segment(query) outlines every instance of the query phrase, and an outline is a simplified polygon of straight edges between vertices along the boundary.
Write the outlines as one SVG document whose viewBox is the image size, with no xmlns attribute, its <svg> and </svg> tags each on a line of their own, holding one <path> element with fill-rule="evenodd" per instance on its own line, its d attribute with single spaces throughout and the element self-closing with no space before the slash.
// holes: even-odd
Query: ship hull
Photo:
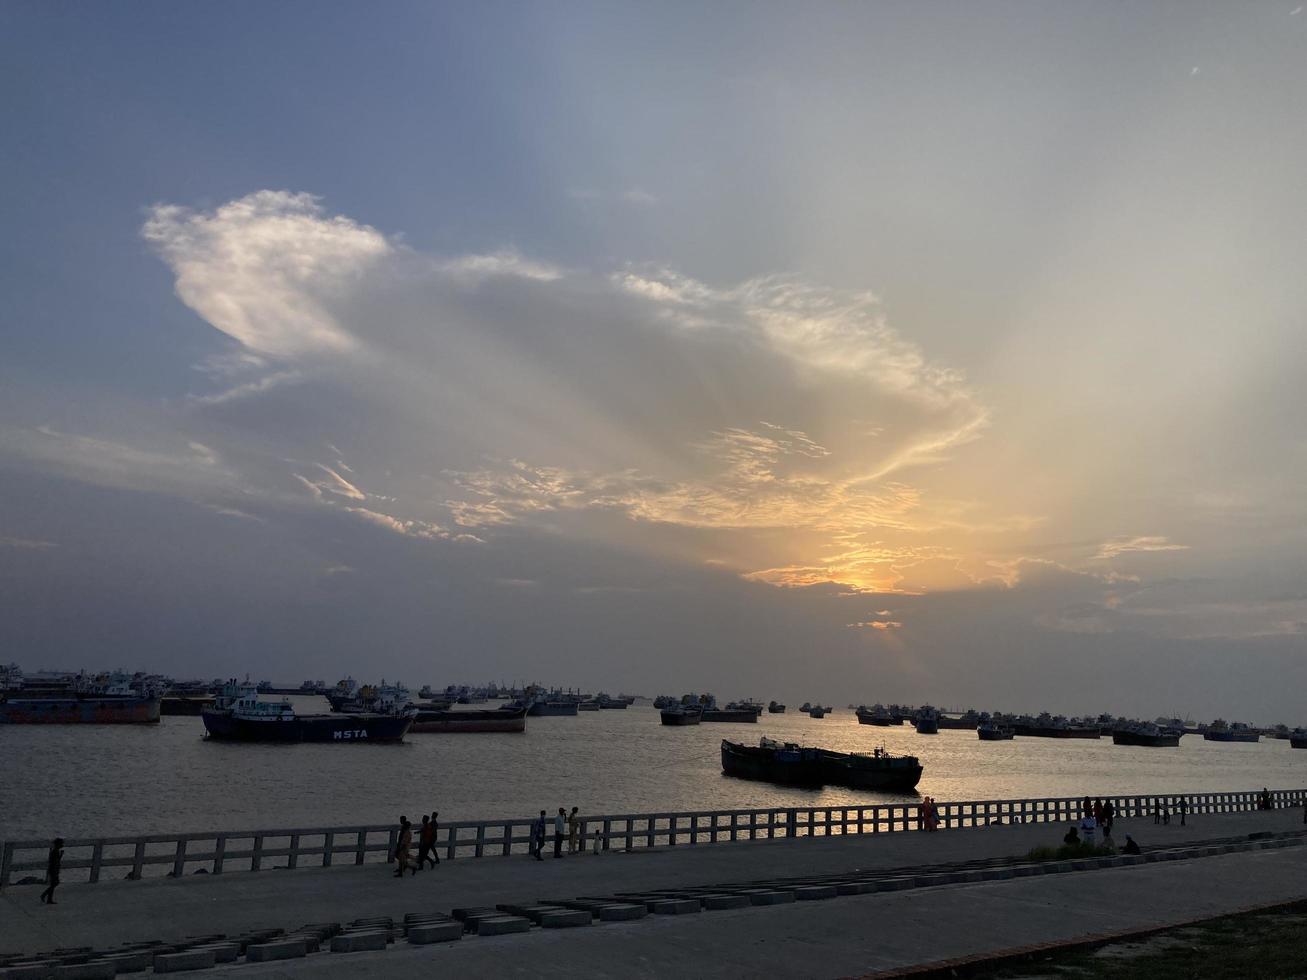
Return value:
<svg viewBox="0 0 1307 980">
<path fill-rule="evenodd" d="M 723 740 L 721 748 L 722 769 L 726 775 L 793 786 L 817 787 L 828 784 L 884 792 L 909 792 L 918 784 L 923 771 L 917 760 L 909 757 L 887 758 L 843 754 L 820 749 L 789 747 L 774 749 L 748 746 Z"/>
<path fill-rule="evenodd" d="M 802 750 L 792 753 L 780 753 L 770 750 L 723 741 L 721 748 L 722 769 L 725 774 L 740 778 L 797 786 L 820 787 L 824 782 L 823 768 L 819 757 L 814 750 Z"/>
<path fill-rule="evenodd" d="M 520 733 L 526 730 L 526 708 L 514 710 L 494 709 L 463 711 L 418 712 L 409 731 L 416 733 L 476 733 L 495 732 Z"/>
<path fill-rule="evenodd" d="M 1290 736 L 1289 740 L 1292 748 L 1299 749 L 1307 749 L 1307 736 L 1301 737 Z"/>
<path fill-rule="evenodd" d="M 918 734 L 927 735 L 931 735 L 938 734 L 939 726 L 937 721 L 929 720 L 918 720 L 915 724 L 915 728 Z"/>
<path fill-rule="evenodd" d="M 190 716 L 197 717 L 201 715 L 205 709 L 211 707 L 214 702 L 214 697 L 164 697 L 161 702 L 160 713 L 164 716 Z"/>
<path fill-rule="evenodd" d="M 979 740 L 990 741 L 995 741 L 1010 740 L 1014 739 L 1015 732 L 1010 729 L 998 730 L 998 731 L 982 729 L 977 728 L 977 732 Z"/>
<path fill-rule="evenodd" d="M 160 718 L 161 706 L 159 698 L 69 696 L 45 698 L 10 698 L 0 701 L 0 724 L 157 724 Z"/>
<path fill-rule="evenodd" d="M 755 711 L 749 710 L 712 709 L 702 711 L 702 722 L 757 723 L 758 715 Z"/>
<path fill-rule="evenodd" d="M 687 726 L 700 724 L 702 717 L 702 712 L 677 712 L 661 711 L 661 724 L 668 726 Z"/>
<path fill-rule="evenodd" d="M 209 738 L 222 741 L 281 743 L 329 743 L 348 742 L 381 743 L 401 741 L 412 723 L 412 717 L 368 714 L 314 715 L 298 716 L 288 719 L 254 720 L 234 718 L 229 712 L 207 710 L 201 715 Z"/>
<path fill-rule="evenodd" d="M 890 727 L 897 724 L 891 717 L 879 717 L 867 714 L 858 714 L 857 717 L 859 724 L 876 726 L 881 727 Z"/>
<path fill-rule="evenodd" d="M 940 729 L 957 730 L 977 730 L 979 722 L 973 719 L 952 718 L 940 717 L 936 726 Z"/>
<path fill-rule="evenodd" d="M 1017 725 L 1014 734 L 1030 737 L 1094 739 L 1100 738 L 1101 732 L 1099 728 L 1023 726 Z"/>
<path fill-rule="evenodd" d="M 1172 733 L 1163 733 L 1155 735 L 1142 734 L 1137 732 L 1121 731 L 1114 731 L 1112 735 L 1113 743 L 1117 745 L 1152 747 L 1178 747 L 1181 735 Z"/>
<path fill-rule="evenodd" d="M 548 702 L 534 702 L 528 711 L 528 715 L 532 717 L 549 716 L 576 716 L 578 712 L 578 703 L 573 701 L 565 702 L 548 701 Z"/>
<path fill-rule="evenodd" d="M 1259 734 L 1255 732 L 1218 732 L 1214 733 L 1209 731 L 1204 733 L 1204 739 L 1208 741 L 1225 742 L 1254 743 L 1259 742 L 1260 738 Z"/>
</svg>

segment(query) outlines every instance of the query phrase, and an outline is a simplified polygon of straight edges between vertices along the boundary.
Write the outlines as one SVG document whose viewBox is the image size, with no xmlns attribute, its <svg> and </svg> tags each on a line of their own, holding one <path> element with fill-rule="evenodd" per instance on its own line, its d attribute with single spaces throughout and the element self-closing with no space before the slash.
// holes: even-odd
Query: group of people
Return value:
<svg viewBox="0 0 1307 980">
<path fill-rule="evenodd" d="M 437 810 L 428 815 L 424 815 L 417 830 L 418 856 L 416 862 L 413 861 L 412 852 L 414 826 L 406 816 L 401 815 L 394 857 L 397 868 L 394 876 L 402 878 L 406 870 L 413 876 L 428 863 L 434 868 L 440 861 L 436 845 L 436 840 L 439 827 Z"/>
<path fill-rule="evenodd" d="M 934 797 L 926 796 L 918 805 L 917 812 L 918 828 L 927 831 L 935 831 L 939 829 L 939 815 Z"/>
<path fill-rule="evenodd" d="M 559 807 L 557 813 L 553 819 L 554 831 L 554 858 L 561 858 L 565 838 L 569 854 L 577 853 L 582 847 L 580 839 L 581 819 L 579 815 L 579 808 L 574 806 L 569 814 L 564 807 Z M 542 809 L 531 827 L 529 850 L 529 855 L 538 860 L 543 860 L 542 853 L 547 843 L 547 826 L 546 811 Z"/>
</svg>

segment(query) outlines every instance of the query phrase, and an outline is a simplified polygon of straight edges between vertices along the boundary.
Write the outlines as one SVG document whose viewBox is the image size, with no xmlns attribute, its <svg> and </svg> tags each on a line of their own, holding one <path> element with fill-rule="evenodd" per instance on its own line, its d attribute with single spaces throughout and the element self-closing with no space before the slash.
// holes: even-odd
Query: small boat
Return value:
<svg viewBox="0 0 1307 980">
<path fill-rule="evenodd" d="M 414 718 L 411 731 L 415 733 L 483 733 L 487 732 L 520 733 L 526 730 L 527 707 L 519 702 L 511 702 L 496 708 L 457 710 L 418 710 Z"/>
<path fill-rule="evenodd" d="M 937 734 L 939 730 L 939 715 L 937 709 L 929 705 L 924 705 L 913 715 L 913 723 L 918 734 L 929 735 Z"/>
<path fill-rule="evenodd" d="M 1253 743 L 1260 741 L 1260 735 L 1248 725 L 1240 722 L 1228 723 L 1221 719 L 1216 719 L 1204 732 L 1204 739 L 1209 741 Z"/>
<path fill-rule="evenodd" d="M 1004 726 L 991 720 L 978 725 L 976 729 L 979 740 L 991 741 L 1010 740 L 1014 738 L 1015 732 L 1013 728 Z"/>
<path fill-rule="evenodd" d="M 819 705 L 814 705 L 809 708 L 807 712 L 811 718 L 818 719 L 824 718 L 829 709 Z"/>
<path fill-rule="evenodd" d="M 773 700 L 768 703 L 768 713 L 786 713 L 786 705 Z"/>
<path fill-rule="evenodd" d="M 805 713 L 810 712 L 813 706 L 811 702 L 805 701 L 801 706 L 799 710 Z"/>
<path fill-rule="evenodd" d="M 292 742 L 400 742 L 413 722 L 413 709 L 391 714 L 374 713 L 297 715 L 289 700 L 261 701 L 255 686 L 233 682 L 226 684 L 212 706 L 203 711 L 202 718 L 208 737 L 214 740 L 287 743 Z"/>
<path fill-rule="evenodd" d="M 1165 730 L 1150 722 L 1142 722 L 1115 728 L 1112 732 L 1113 744 L 1120 745 L 1155 747 L 1179 747 L 1181 734 Z"/>
<path fill-rule="evenodd" d="M 803 747 L 792 743 L 780 743 L 764 737 L 757 747 L 722 740 L 721 749 L 722 771 L 728 775 L 790 785 L 817 787 L 830 784 L 888 792 L 909 792 L 918 784 L 923 770 L 917 758 L 908 756 L 892 756 L 881 748 L 870 754 L 847 754 L 824 749 Z"/>
<path fill-rule="evenodd" d="M 1298 749 L 1300 748 L 1307 749 L 1307 729 L 1299 727 L 1293 730 L 1288 737 L 1292 748 Z"/>
</svg>

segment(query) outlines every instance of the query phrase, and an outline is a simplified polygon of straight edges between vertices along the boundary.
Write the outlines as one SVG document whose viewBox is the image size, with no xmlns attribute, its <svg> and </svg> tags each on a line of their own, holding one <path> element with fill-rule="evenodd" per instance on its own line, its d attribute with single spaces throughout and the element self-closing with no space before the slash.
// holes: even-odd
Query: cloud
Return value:
<svg viewBox="0 0 1307 980">
<path fill-rule="evenodd" d="M 0 548 L 10 548 L 24 550 L 43 550 L 61 547 L 58 543 L 44 540 L 0 536 Z"/>
<path fill-rule="evenodd" d="M 451 538 L 450 533 L 436 524 L 422 521 L 399 519 L 383 513 L 360 507 L 347 507 L 346 510 L 367 522 L 403 536 L 430 540 Z"/>
<path fill-rule="evenodd" d="M 471 255 L 436 262 L 435 267 L 442 273 L 467 280 L 480 280 L 493 277 L 514 277 L 541 282 L 551 282 L 563 277 L 564 271 L 559 267 L 546 263 L 525 258 L 514 250 L 505 250 L 491 254 Z"/>
<path fill-rule="evenodd" d="M 190 396 L 191 403 L 206 406 L 220 405 L 266 392 L 277 386 L 296 382 L 303 379 L 303 375 L 300 371 L 275 371 L 253 381 L 240 383 L 213 394 L 199 396 L 195 395 Z"/>
<path fill-rule="evenodd" d="M 1105 560 L 1114 558 L 1122 554 L 1132 552 L 1154 552 L 1188 550 L 1188 545 L 1172 543 L 1164 536 L 1138 536 L 1134 537 L 1118 537 L 1102 543 L 1094 557 L 1096 559 Z"/>
<path fill-rule="evenodd" d="M 312 353 L 349 351 L 358 342 L 336 318 L 321 297 L 340 292 L 393 248 L 379 231 L 340 216 L 327 217 L 317 199 L 309 194 L 262 190 L 204 213 L 164 203 L 151 208 L 142 233 L 175 273 L 177 296 L 206 321 L 254 352 L 277 358 L 290 358 Z"/>
<path fill-rule="evenodd" d="M 314 464 L 325 476 L 310 479 L 296 472 L 292 475 L 319 499 L 326 493 L 351 500 L 362 501 L 367 499 L 367 494 L 345 479 L 335 470 L 323 464 Z"/>
<path fill-rule="evenodd" d="M 888 620 L 869 620 L 871 621 L 856 622 L 848 624 L 848 628 L 857 629 L 868 628 L 880 631 L 885 631 L 898 630 L 903 628 L 903 623 L 898 621 Z"/>
</svg>

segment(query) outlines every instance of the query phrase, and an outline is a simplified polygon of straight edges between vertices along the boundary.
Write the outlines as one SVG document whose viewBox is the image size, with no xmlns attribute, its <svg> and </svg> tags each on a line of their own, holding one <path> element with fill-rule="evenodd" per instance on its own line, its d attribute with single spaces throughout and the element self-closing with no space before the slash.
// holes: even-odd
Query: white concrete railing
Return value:
<svg viewBox="0 0 1307 980">
<path fill-rule="evenodd" d="M 159 867 L 176 877 L 202 870 L 209 873 L 391 861 L 399 833 L 395 824 L 66 839 L 62 872 L 86 870 L 86 881 L 97 882 L 111 869 L 128 868 L 126 878 L 139 879 Z M 899 832 L 918 829 L 918 803 L 900 803 L 863 806 L 778 808 L 589 816 L 582 818 L 582 845 L 606 850 L 750 840 Z M 1080 817 L 1084 798 L 1034 799 L 937 803 L 942 829 L 982 826 L 995 823 L 1066 822 Z M 442 823 L 436 847 L 442 859 L 527 853 L 532 818 Z M 1119 818 L 1149 817 L 1162 808 L 1176 815 L 1182 799 L 1191 815 L 1257 810 L 1260 791 L 1221 793 L 1110 796 Z M 26 871 L 44 877 L 49 840 L 5 842 L 0 853 L 0 889 Z M 1271 800 L 1276 809 L 1307 805 L 1307 789 L 1271 791 Z M 547 847 L 552 847 L 553 821 L 547 818 Z"/>
</svg>

